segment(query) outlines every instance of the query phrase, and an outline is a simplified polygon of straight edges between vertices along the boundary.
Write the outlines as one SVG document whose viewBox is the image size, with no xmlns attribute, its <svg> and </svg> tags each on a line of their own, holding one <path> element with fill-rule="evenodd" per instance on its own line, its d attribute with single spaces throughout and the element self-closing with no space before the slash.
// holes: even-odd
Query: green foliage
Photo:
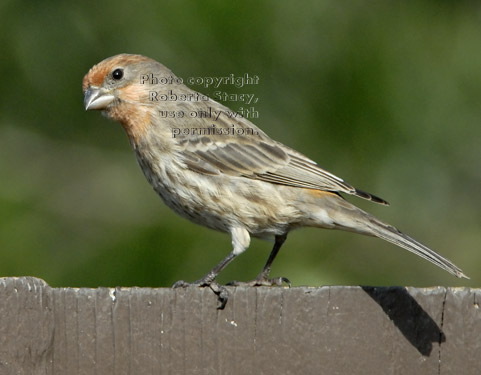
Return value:
<svg viewBox="0 0 481 375">
<path fill-rule="evenodd" d="M 347 284 L 404 285 L 480 285 L 481 195 L 481 42 L 480 5 L 475 2 L 365 2 L 307 1 L 302 4 L 270 0 L 237 2 L 207 1 L 117 2 L 5 2 L 0 5 L 2 94 L 0 104 L 0 275 L 30 275 L 43 278 L 52 285 L 81 286 L 115 285 L 168 286 L 178 279 L 193 280 L 200 277 L 231 249 L 229 237 L 192 224 L 166 209 L 144 180 L 120 126 L 82 108 L 81 79 L 92 65 L 115 53 L 141 53 L 161 61 L 181 77 L 257 74 L 260 84 L 237 89 L 228 86 L 225 91 L 255 93 L 260 99 L 256 105 L 261 117 L 253 121 L 274 138 L 302 152 L 356 186 L 389 200 L 392 206 L 387 208 L 348 198 L 454 261 L 473 280 L 459 281 L 430 264 L 380 240 L 339 232 L 304 229 L 291 234 L 274 266 L 273 275 L 288 276 L 295 285 Z M 252 279 L 262 267 L 272 244 L 254 240 L 250 249 L 223 273 L 221 281 Z M 214 89 L 195 88 L 211 96 Z M 241 103 L 225 103 L 236 110 Z"/>
</svg>

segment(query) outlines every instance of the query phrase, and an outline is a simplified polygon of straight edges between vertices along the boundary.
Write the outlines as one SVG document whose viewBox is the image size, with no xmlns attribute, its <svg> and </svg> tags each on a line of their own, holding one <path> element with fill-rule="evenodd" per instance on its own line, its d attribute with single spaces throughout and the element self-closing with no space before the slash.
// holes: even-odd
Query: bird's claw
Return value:
<svg viewBox="0 0 481 375">
<path fill-rule="evenodd" d="M 266 286 L 283 286 L 285 282 L 289 288 L 290 286 L 291 288 L 291 284 L 290 280 L 285 277 L 281 277 L 271 278 L 270 279 L 263 277 L 259 277 L 255 279 L 247 282 L 232 281 L 227 284 L 227 285 L 232 286 L 247 286 L 251 287 Z"/>
<path fill-rule="evenodd" d="M 207 285 L 202 284 L 197 281 L 190 283 L 183 280 L 179 280 L 172 285 L 172 288 L 176 289 L 177 288 L 197 287 L 203 287 Z"/>
<path fill-rule="evenodd" d="M 196 281 L 192 283 L 189 283 L 183 280 L 180 280 L 173 284 L 173 288 L 201 287 L 209 287 L 217 296 L 219 304 L 216 308 L 220 310 L 224 309 L 229 297 L 229 293 L 226 288 L 218 283 L 214 280 L 210 281 L 202 280 L 202 279 Z"/>
</svg>

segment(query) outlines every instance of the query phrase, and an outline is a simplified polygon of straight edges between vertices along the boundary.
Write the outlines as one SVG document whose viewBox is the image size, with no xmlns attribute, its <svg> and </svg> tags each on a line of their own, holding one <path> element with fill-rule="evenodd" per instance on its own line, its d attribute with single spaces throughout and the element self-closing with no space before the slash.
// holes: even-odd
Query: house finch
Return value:
<svg viewBox="0 0 481 375">
<path fill-rule="evenodd" d="M 341 179 L 323 169 L 304 155 L 272 139 L 248 120 L 235 114 L 226 107 L 189 88 L 167 68 L 158 62 L 140 55 L 121 54 L 107 59 L 92 67 L 83 80 L 84 104 L 86 110 L 101 110 L 104 115 L 122 124 L 146 178 L 166 205 L 182 216 L 212 229 L 231 234 L 233 250 L 204 277 L 193 284 L 204 286 L 213 284 L 218 274 L 237 256 L 248 248 L 251 236 L 274 240 L 274 247 L 262 271 L 249 285 L 265 285 L 282 284 L 285 278 L 268 279 L 272 263 L 290 231 L 300 227 L 313 227 L 339 229 L 381 238 L 428 260 L 457 277 L 466 277 L 456 265 L 427 247 L 346 201 L 340 194 L 350 194 L 382 204 L 388 205 L 384 200 L 355 188 Z M 179 282 L 177 286 L 190 284 Z"/>
</svg>

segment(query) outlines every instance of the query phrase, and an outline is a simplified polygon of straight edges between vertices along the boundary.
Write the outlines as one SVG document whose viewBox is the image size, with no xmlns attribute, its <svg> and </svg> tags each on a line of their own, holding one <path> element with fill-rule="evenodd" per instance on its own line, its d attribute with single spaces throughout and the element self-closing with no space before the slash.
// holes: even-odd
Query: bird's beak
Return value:
<svg viewBox="0 0 481 375">
<path fill-rule="evenodd" d="M 91 86 L 85 91 L 84 102 L 85 110 L 102 110 L 106 108 L 115 98 L 115 96 L 107 90 L 93 86 Z"/>
</svg>

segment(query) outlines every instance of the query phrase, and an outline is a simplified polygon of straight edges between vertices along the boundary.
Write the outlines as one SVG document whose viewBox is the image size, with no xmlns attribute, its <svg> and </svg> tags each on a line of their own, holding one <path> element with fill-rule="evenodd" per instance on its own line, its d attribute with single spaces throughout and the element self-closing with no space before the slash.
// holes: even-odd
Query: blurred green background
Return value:
<svg viewBox="0 0 481 375">
<path fill-rule="evenodd" d="M 384 207 L 352 197 L 346 198 L 450 258 L 471 277 L 470 281 L 457 279 L 424 260 L 383 241 L 344 232 L 304 229 L 291 233 L 275 264 L 271 275 L 289 277 L 295 285 L 355 284 L 429 286 L 433 285 L 480 286 L 481 244 L 481 4 L 473 1 L 388 1 L 306 1 L 302 4 L 274 1 L 176 1 L 144 2 L 114 1 L 70 3 L 59 1 L 29 2 L 3 0 L 0 5 L 0 70 L 2 74 L 0 110 L 0 276 L 31 275 L 45 279 L 51 286 L 168 286 L 180 279 L 192 281 L 202 276 L 231 250 L 230 237 L 187 222 L 166 208 L 146 182 L 120 125 L 83 109 L 82 78 L 89 68 L 103 59 L 119 53 L 140 53 L 159 60 L 181 77 L 240 75 L 247 73 L 261 77 L 258 85 L 241 88 L 221 87 L 223 91 L 255 93 L 260 99 L 256 106 L 261 118 L 253 121 L 275 139 L 297 149 L 357 187 L 385 198 L 392 206 Z M 220 277 L 221 282 L 252 279 L 262 268 L 272 244 L 254 239 L 248 251 L 237 259 Z M 216 90 L 193 87 L 211 96 Z M 225 104 L 236 110 L 243 104 L 230 102 Z"/>
</svg>

